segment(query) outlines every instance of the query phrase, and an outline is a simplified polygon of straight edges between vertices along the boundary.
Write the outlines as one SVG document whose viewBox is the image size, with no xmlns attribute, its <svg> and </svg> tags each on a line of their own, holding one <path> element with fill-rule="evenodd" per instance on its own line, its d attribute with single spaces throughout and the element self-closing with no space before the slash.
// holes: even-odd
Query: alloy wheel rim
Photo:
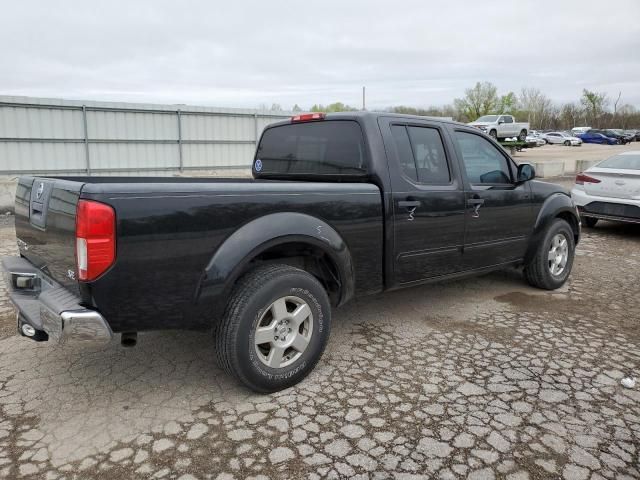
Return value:
<svg viewBox="0 0 640 480">
<path fill-rule="evenodd" d="M 561 233 L 557 233 L 552 239 L 548 255 L 548 267 L 551 274 L 555 276 L 559 276 L 565 271 L 569 256 L 569 246 L 568 241 L 565 235 Z"/>
<path fill-rule="evenodd" d="M 295 296 L 286 296 L 277 299 L 265 310 L 258 320 L 253 340 L 255 352 L 258 358 L 264 365 L 275 369 L 287 367 L 299 359 L 307 348 L 313 333 L 313 315 L 309 306 L 303 299 Z"/>
</svg>

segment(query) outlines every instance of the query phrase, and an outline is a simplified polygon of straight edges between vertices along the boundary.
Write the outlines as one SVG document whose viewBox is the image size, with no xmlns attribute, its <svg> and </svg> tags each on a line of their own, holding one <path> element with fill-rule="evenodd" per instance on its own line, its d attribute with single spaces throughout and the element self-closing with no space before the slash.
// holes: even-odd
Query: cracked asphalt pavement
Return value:
<svg viewBox="0 0 640 480">
<path fill-rule="evenodd" d="M 36 343 L 15 335 L 15 317 L 2 282 L 0 289 L 0 478 L 198 478 L 354 478 L 587 479 L 640 478 L 640 385 L 628 390 L 619 384 L 626 375 L 640 376 L 640 227 L 602 222 L 596 229 L 585 229 L 568 286 L 553 293 L 530 289 L 516 271 L 494 273 L 483 277 L 409 289 L 361 299 L 335 312 L 330 343 L 317 369 L 300 385 L 273 395 L 256 395 L 239 386 L 215 366 L 212 340 L 206 334 L 178 332 L 141 333 L 137 348 L 125 349 L 116 341 L 105 347 L 58 347 Z M 0 254 L 16 254 L 11 216 L 0 219 Z"/>
</svg>

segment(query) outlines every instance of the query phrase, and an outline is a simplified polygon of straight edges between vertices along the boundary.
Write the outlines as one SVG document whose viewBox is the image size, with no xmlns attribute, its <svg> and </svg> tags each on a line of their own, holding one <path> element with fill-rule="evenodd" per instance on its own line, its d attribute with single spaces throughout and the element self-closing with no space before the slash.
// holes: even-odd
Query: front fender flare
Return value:
<svg viewBox="0 0 640 480">
<path fill-rule="evenodd" d="M 280 212 L 258 218 L 242 226 L 227 238 L 213 255 L 206 267 L 201 281 L 198 296 L 200 300 L 225 298 L 249 262 L 261 253 L 275 246 L 293 242 L 306 243 L 319 248 L 330 257 L 337 268 L 341 285 L 341 294 L 339 304 L 343 303 L 353 296 L 355 285 L 352 259 L 346 243 L 337 231 L 323 220 L 306 214 L 291 212 Z"/>
<path fill-rule="evenodd" d="M 562 217 L 570 215 L 574 220 L 571 226 L 576 237 L 576 245 L 580 232 L 580 220 L 572 200 L 568 195 L 559 192 L 553 194 L 546 199 L 539 211 L 525 256 L 525 263 L 529 261 L 535 255 L 535 251 L 538 244 L 542 239 L 546 230 L 554 219 L 558 217 Z"/>
</svg>

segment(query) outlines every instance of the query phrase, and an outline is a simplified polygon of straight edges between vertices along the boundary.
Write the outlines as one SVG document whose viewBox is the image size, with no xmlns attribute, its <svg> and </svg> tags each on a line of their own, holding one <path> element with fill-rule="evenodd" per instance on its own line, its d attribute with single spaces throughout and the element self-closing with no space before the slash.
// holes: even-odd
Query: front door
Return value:
<svg viewBox="0 0 640 480">
<path fill-rule="evenodd" d="M 458 167 L 453 153 L 448 145 L 442 124 L 428 121 L 381 118 L 380 125 L 386 145 L 393 194 L 394 262 L 394 284 L 403 284 L 420 281 L 457 272 L 463 270 L 462 255 L 464 227 L 465 201 Z"/>
<path fill-rule="evenodd" d="M 529 183 L 515 183 L 516 166 L 501 147 L 485 137 L 470 130 L 455 128 L 453 134 L 456 152 L 465 178 L 464 189 L 466 208 L 466 221 L 464 247 L 464 261 L 465 271 L 511 262 L 523 258 L 534 222 Z"/>
</svg>

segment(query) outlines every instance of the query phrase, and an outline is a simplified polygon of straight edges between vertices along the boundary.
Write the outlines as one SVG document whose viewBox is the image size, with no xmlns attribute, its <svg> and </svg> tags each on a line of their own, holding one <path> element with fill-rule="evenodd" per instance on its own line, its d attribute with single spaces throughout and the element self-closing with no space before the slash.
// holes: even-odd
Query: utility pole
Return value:
<svg viewBox="0 0 640 480">
<path fill-rule="evenodd" d="M 365 93 L 365 86 L 363 86 L 362 89 L 362 109 L 363 111 L 366 110 Z"/>
</svg>

